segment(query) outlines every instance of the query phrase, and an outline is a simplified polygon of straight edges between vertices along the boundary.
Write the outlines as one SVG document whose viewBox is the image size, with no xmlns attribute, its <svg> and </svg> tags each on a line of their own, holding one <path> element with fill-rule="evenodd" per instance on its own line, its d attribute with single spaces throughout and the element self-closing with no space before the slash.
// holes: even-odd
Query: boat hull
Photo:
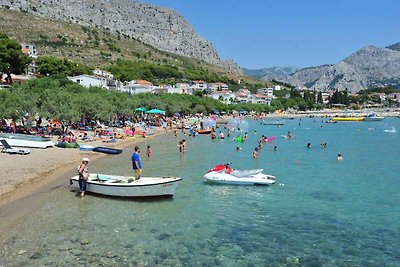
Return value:
<svg viewBox="0 0 400 267">
<path fill-rule="evenodd" d="M 122 153 L 122 150 L 121 149 L 117 149 L 105 147 L 96 147 L 92 149 L 94 152 L 98 152 L 108 154 L 118 154 Z"/>
<path fill-rule="evenodd" d="M 171 197 L 174 195 L 176 188 L 182 179 L 173 177 L 160 178 L 154 177 L 143 177 L 139 180 L 131 182 L 127 182 L 130 177 L 95 174 L 91 174 L 91 175 L 88 181 L 87 190 L 89 192 L 103 195 L 119 197 L 147 197 L 166 196 Z M 79 190 L 78 176 L 71 177 L 71 187 L 75 189 Z M 101 179 L 97 179 L 98 176 Z M 122 182 L 115 182 L 120 181 Z"/>
<path fill-rule="evenodd" d="M 0 134 L 0 140 L 6 140 L 8 144 L 12 147 L 20 147 L 41 148 L 45 149 L 44 148 L 52 147 L 56 144 L 55 143 L 49 139 L 43 139 L 39 137 L 26 135 L 16 134 Z"/>
<path fill-rule="evenodd" d="M 275 183 L 275 177 L 267 174 L 259 173 L 252 175 L 248 177 L 236 177 L 226 173 L 214 172 L 209 172 L 203 177 L 207 180 L 205 181 L 222 184 L 243 185 L 271 185 Z"/>
<path fill-rule="evenodd" d="M 335 117 L 330 120 L 335 121 L 347 121 L 351 122 L 358 121 L 364 121 L 365 119 L 365 117 Z"/>
<path fill-rule="evenodd" d="M 384 117 L 367 117 L 366 116 L 365 121 L 380 121 L 384 119 Z"/>
</svg>

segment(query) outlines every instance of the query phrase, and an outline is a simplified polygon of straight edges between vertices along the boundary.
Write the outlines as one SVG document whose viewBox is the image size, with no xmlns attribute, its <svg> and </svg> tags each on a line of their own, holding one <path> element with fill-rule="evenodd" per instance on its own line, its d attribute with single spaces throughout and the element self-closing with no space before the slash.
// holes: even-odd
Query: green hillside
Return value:
<svg viewBox="0 0 400 267">
<path fill-rule="evenodd" d="M 21 42 L 32 43 L 36 45 L 39 55 L 53 56 L 59 58 L 66 58 L 74 62 L 95 67 L 106 68 L 121 59 L 136 62 L 145 62 L 158 65 L 168 65 L 179 71 L 184 72 L 191 69 L 201 72 L 209 73 L 220 76 L 225 76 L 227 80 L 236 81 L 240 79 L 251 87 L 250 85 L 261 82 L 249 77 L 239 77 L 229 73 L 223 68 L 209 64 L 199 60 L 178 55 L 156 49 L 137 40 L 121 34 L 112 34 L 105 29 L 90 27 L 58 21 L 50 20 L 46 18 L 34 16 L 29 14 L 5 9 L 0 9 L 0 23 L 2 27 L 0 31 L 16 39 Z"/>
</svg>

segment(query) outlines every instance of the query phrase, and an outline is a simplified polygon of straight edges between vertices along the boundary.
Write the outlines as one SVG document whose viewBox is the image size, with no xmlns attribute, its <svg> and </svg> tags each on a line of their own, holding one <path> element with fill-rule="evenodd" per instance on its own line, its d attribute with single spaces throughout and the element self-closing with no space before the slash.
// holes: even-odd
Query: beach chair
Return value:
<svg viewBox="0 0 400 267">
<path fill-rule="evenodd" d="M 17 154 L 26 155 L 30 153 L 31 151 L 29 149 L 21 148 L 13 148 L 8 144 L 6 140 L 2 139 L 4 140 L 0 140 L 1 144 L 2 144 L 3 148 L 0 152 L 12 154 Z"/>
</svg>

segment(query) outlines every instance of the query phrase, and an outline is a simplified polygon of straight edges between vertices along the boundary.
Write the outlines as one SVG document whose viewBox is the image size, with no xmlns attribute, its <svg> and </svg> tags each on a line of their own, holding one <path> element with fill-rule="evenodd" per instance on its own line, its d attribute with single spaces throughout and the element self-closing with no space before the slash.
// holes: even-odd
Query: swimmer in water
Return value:
<svg viewBox="0 0 400 267">
<path fill-rule="evenodd" d="M 254 150 L 253 154 L 253 158 L 256 159 L 258 158 L 258 149 L 257 146 Z"/>
<path fill-rule="evenodd" d="M 338 161 L 342 161 L 343 159 L 342 154 L 340 153 L 338 153 L 337 158 Z"/>
</svg>

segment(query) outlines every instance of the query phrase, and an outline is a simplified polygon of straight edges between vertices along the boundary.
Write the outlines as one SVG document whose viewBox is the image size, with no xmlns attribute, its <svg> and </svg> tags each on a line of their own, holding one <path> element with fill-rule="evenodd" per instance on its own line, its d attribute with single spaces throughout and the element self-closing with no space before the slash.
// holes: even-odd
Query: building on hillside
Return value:
<svg viewBox="0 0 400 267">
<path fill-rule="evenodd" d="M 187 83 L 177 83 L 175 86 L 175 88 L 182 91 L 182 94 L 190 94 L 192 93 L 190 89 L 190 85 Z"/>
<path fill-rule="evenodd" d="M 38 57 L 38 53 L 35 45 L 33 44 L 24 43 L 20 43 L 21 47 L 22 53 L 28 55 L 29 57 L 36 58 Z"/>
<path fill-rule="evenodd" d="M 267 96 L 269 98 L 273 98 L 274 94 L 273 93 L 274 89 L 271 87 L 267 87 L 269 88 L 263 88 L 257 89 L 257 94 Z"/>
<path fill-rule="evenodd" d="M 321 94 L 322 96 L 323 104 L 328 104 L 331 96 L 332 95 L 326 92 L 322 92 Z M 318 97 L 318 94 L 316 94 L 316 97 Z"/>
<path fill-rule="evenodd" d="M 280 91 L 282 89 L 280 85 L 274 85 L 274 86 L 273 90 L 276 91 Z"/>
<path fill-rule="evenodd" d="M 272 100 L 272 97 L 266 96 L 268 95 L 260 94 L 255 94 L 253 95 L 252 96 L 252 103 L 261 104 L 263 104 L 270 105 Z"/>
<path fill-rule="evenodd" d="M 210 97 L 226 104 L 232 104 L 235 100 L 235 94 L 234 94 L 230 91 L 215 91 L 217 92 L 212 92 L 212 93 L 208 95 Z"/>
<path fill-rule="evenodd" d="M 94 71 L 93 69 L 93 75 L 94 73 L 97 77 L 98 76 L 108 79 L 113 79 L 114 77 L 112 73 L 99 69 L 95 69 Z"/>
<path fill-rule="evenodd" d="M 207 86 L 207 90 L 206 88 L 207 93 L 209 93 L 217 91 L 227 91 L 229 88 L 227 84 L 225 83 L 219 82 L 215 82 L 217 83 L 208 83 Z"/>
<path fill-rule="evenodd" d="M 192 91 L 193 94 L 196 91 L 203 91 L 207 89 L 207 83 L 201 80 L 196 80 L 191 82 L 190 88 Z"/>
<path fill-rule="evenodd" d="M 234 94 L 235 96 L 235 100 L 238 102 L 243 103 L 252 102 L 251 97 L 250 98 L 248 97 L 252 95 L 251 94 L 247 94 L 242 92 L 238 92 Z"/>
<path fill-rule="evenodd" d="M 79 76 L 67 77 L 67 79 L 77 83 L 85 87 L 89 87 L 93 86 L 94 87 L 96 86 L 101 87 L 106 89 L 110 89 L 109 88 L 107 85 L 107 79 L 102 77 L 93 76 L 87 75 L 77 75 Z"/>
<path fill-rule="evenodd" d="M 31 63 L 28 66 L 26 72 L 28 74 L 35 74 L 36 72 L 36 64 L 35 60 L 38 56 L 38 53 L 35 45 L 33 44 L 24 43 L 20 43 L 21 47 L 21 50 L 23 54 L 27 55 L 33 59 Z"/>
<path fill-rule="evenodd" d="M 252 94 L 251 93 L 248 89 L 244 88 L 241 89 L 240 90 L 239 88 L 238 93 L 242 93 L 248 95 Z"/>
</svg>

